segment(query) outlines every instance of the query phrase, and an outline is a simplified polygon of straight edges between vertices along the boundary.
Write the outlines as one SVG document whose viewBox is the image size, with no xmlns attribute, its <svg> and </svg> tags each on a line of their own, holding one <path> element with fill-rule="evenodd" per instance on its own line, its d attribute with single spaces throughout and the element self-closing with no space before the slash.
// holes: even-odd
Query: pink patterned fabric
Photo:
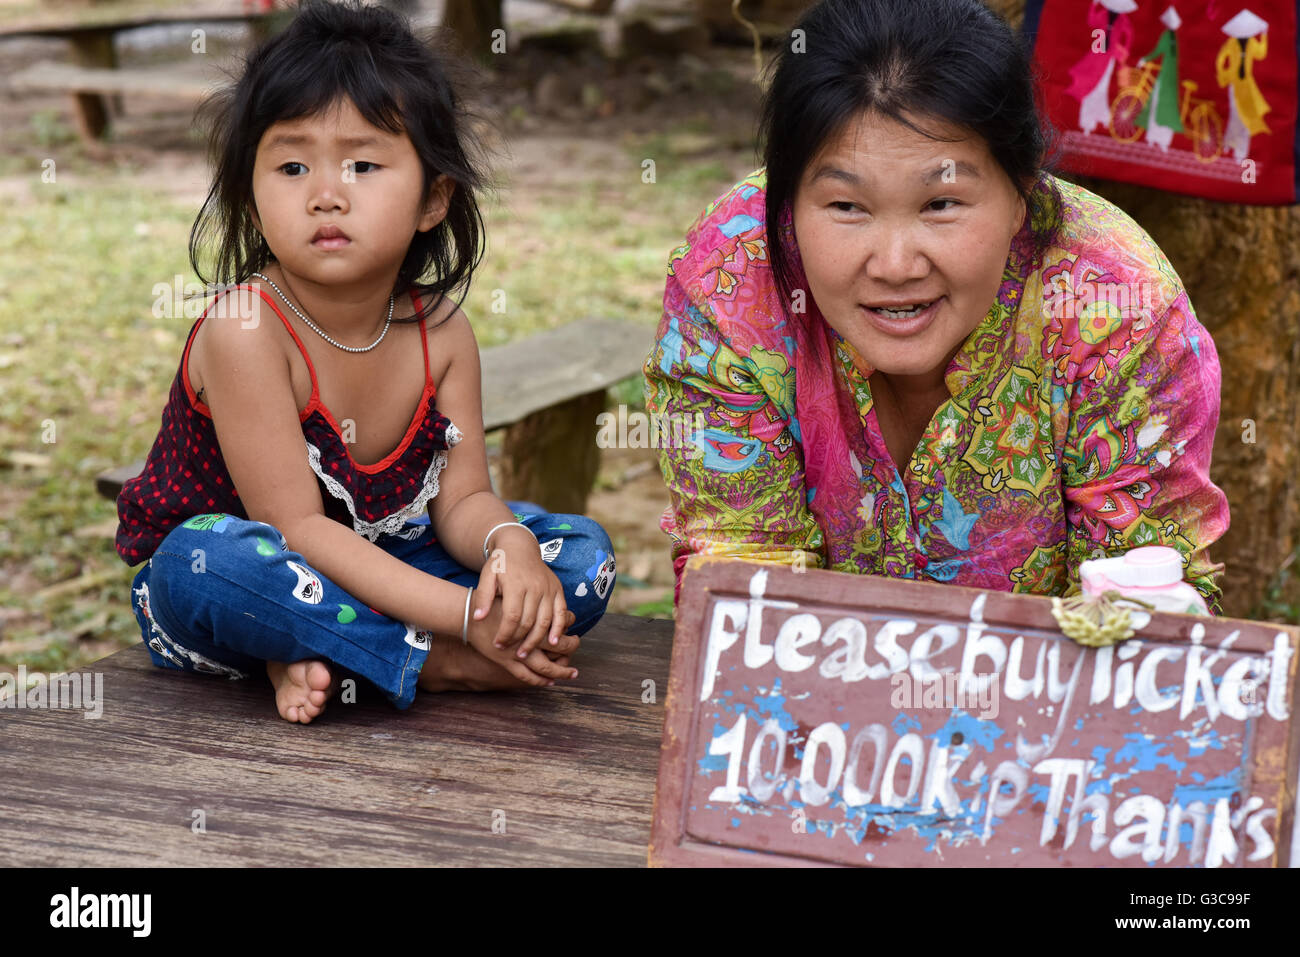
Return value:
<svg viewBox="0 0 1300 957">
<path fill-rule="evenodd" d="M 1014 239 L 997 300 L 945 372 L 951 399 L 939 407 L 901 476 L 890 457 L 874 412 L 866 362 L 823 320 L 810 296 L 803 312 L 785 313 L 770 269 L 765 214 L 765 172 L 759 169 L 711 204 L 670 257 L 663 316 L 645 368 L 647 409 L 661 422 L 660 461 L 672 500 L 660 523 L 671 538 L 678 596 L 686 558 L 706 554 L 1055 596 L 1078 590 L 1078 563 L 1147 544 L 1168 544 L 1184 554 L 1185 575 L 1216 611 L 1220 593 L 1206 549 L 1229 527 L 1227 501 L 1207 475 L 1219 406 L 1220 369 L 1213 342 L 1195 316 L 1178 276 L 1150 237 L 1120 209 L 1080 187 L 1044 176 L 1035 187 L 1049 202 L 1054 184 L 1064 202 L 1064 229 L 1042 257 L 1032 255 L 1029 222 Z M 780 234 L 800 264 L 788 222 Z"/>
</svg>

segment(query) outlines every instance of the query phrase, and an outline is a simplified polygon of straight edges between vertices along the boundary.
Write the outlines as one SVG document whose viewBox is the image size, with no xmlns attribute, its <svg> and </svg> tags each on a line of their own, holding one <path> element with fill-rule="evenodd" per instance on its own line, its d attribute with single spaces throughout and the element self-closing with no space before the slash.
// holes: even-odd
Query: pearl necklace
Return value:
<svg viewBox="0 0 1300 957">
<path fill-rule="evenodd" d="M 312 329 L 328 342 L 342 350 L 355 353 L 367 352 L 377 347 L 386 335 L 391 324 L 394 305 L 394 297 L 390 294 L 387 319 L 383 330 L 378 338 L 371 345 L 364 347 L 351 347 L 343 345 L 329 336 L 291 302 L 274 282 L 260 272 L 254 272 L 253 275 L 266 281 L 277 293 L 286 304 L 294 312 Z"/>
</svg>

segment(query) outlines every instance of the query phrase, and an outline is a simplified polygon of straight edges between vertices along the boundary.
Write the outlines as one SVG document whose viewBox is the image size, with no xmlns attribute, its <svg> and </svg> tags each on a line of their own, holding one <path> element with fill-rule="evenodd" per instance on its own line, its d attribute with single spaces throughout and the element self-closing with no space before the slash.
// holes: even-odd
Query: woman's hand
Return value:
<svg viewBox="0 0 1300 957">
<path fill-rule="evenodd" d="M 541 558 L 536 539 L 528 529 L 518 529 L 518 534 L 504 540 L 484 564 L 475 598 L 474 620 L 479 621 L 487 615 L 496 596 L 501 595 L 503 615 L 492 643 L 498 648 L 505 648 L 522 642 L 515 656 L 525 660 L 550 635 L 546 650 L 555 652 L 561 636 L 576 618 L 567 608 L 561 583 Z"/>
</svg>

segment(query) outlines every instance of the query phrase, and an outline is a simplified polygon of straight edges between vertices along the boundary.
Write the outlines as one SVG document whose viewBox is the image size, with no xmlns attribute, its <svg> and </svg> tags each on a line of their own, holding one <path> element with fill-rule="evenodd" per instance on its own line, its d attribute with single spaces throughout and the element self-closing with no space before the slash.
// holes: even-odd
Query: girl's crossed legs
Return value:
<svg viewBox="0 0 1300 957">
<path fill-rule="evenodd" d="M 331 678 L 362 677 L 377 685 L 399 710 L 409 707 L 431 650 L 440 651 L 440 659 L 478 654 L 375 611 L 310 566 L 271 525 L 220 513 L 193 517 L 171 531 L 132 582 L 132 605 L 153 661 L 161 667 L 239 678 L 268 669 L 277 685 L 277 703 L 283 716 L 294 705 L 308 719 L 323 708 Z M 616 572 L 610 539 L 598 523 L 584 516 L 548 513 L 527 503 L 509 502 L 519 521 L 535 533 L 545 561 L 563 585 L 567 607 L 577 618 L 568 633 L 579 637 L 595 625 L 606 609 Z M 381 535 L 376 544 L 393 556 L 429 574 L 469 587 L 477 587 L 480 573 L 461 566 L 434 540 L 426 515 L 392 535 Z M 330 667 L 286 665 L 322 660 Z M 434 681 L 425 687 L 455 687 L 454 683 Z M 515 680 L 502 670 L 503 687 Z M 484 658 L 480 665 L 501 668 Z"/>
</svg>

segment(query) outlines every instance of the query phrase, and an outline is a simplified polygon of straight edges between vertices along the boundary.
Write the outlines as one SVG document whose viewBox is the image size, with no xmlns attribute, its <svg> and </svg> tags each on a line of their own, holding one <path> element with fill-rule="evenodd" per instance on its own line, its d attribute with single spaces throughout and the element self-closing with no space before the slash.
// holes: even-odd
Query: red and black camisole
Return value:
<svg viewBox="0 0 1300 957">
<path fill-rule="evenodd" d="M 266 293 L 256 290 L 269 303 L 293 337 L 309 368 L 312 384 L 311 400 L 299 415 L 308 463 L 317 477 L 325 515 L 348 526 L 371 541 L 400 530 L 407 521 L 420 515 L 437 493 L 448 450 L 463 438 L 453 423 L 434 407 L 436 388 L 430 374 L 425 321 L 419 321 L 426 374 L 424 391 L 412 420 L 397 448 L 380 461 L 366 466 L 353 461 L 334 414 L 321 402 L 315 368 L 294 328 Z M 171 529 L 196 514 L 221 512 L 248 518 L 223 460 L 208 407 L 195 396 L 188 374 L 188 356 L 195 333 L 217 300 L 212 301 L 190 330 L 179 368 L 161 418 L 161 426 L 141 474 L 125 483 L 117 499 L 119 522 L 115 540 L 116 551 L 129 566 L 148 560 Z M 418 313 L 419 301 L 413 290 L 410 295 Z"/>
</svg>

